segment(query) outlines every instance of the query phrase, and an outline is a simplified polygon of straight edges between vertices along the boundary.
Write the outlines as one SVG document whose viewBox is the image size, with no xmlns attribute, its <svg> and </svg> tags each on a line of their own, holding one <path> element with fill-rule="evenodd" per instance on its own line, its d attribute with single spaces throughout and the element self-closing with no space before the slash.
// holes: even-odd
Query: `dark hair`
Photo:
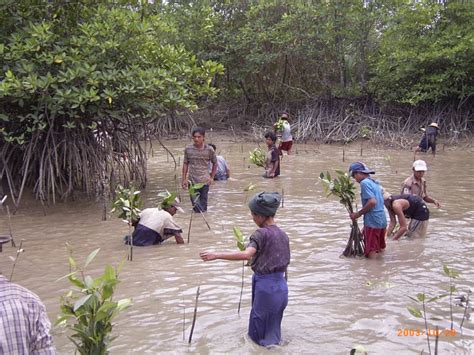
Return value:
<svg viewBox="0 0 474 355">
<path fill-rule="evenodd" d="M 196 127 L 194 128 L 193 128 L 192 132 L 192 136 L 194 136 L 194 134 L 198 133 L 204 136 L 205 136 L 205 129 L 201 127 Z"/>
<path fill-rule="evenodd" d="M 210 143 L 209 146 L 211 146 L 214 150 L 215 152 L 217 148 L 216 147 L 214 144 Z"/>
<path fill-rule="evenodd" d="M 266 139 L 269 138 L 274 142 L 276 142 L 277 138 L 275 134 L 276 133 L 270 132 L 266 132 L 264 136 Z"/>
</svg>

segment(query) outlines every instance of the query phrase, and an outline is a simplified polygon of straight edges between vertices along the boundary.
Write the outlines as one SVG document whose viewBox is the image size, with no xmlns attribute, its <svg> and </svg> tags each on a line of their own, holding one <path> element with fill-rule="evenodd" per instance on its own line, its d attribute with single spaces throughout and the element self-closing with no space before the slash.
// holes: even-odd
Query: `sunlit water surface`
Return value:
<svg viewBox="0 0 474 355">
<path fill-rule="evenodd" d="M 134 260 L 125 264 L 115 298 L 133 297 L 133 306 L 118 318 L 113 332 L 116 337 L 111 348 L 111 354 L 167 352 L 172 353 L 293 353 L 346 354 L 358 344 L 374 354 L 417 354 L 428 351 L 426 336 L 403 336 L 403 330 L 424 329 L 423 321 L 410 315 L 406 306 L 416 306 L 409 297 L 421 292 L 434 296 L 444 293 L 450 281 L 443 273 L 443 264 L 459 270 L 456 295 L 473 288 L 474 224 L 474 160 L 472 151 L 440 151 L 437 156 L 421 155 L 428 163 L 428 192 L 442 203 L 440 210 L 430 205 L 431 216 L 428 236 L 424 239 L 389 241 L 385 255 L 380 260 L 350 259 L 340 257 L 350 232 L 350 220 L 338 200 L 326 198 L 317 178 L 322 171 L 346 170 L 351 161 L 361 160 L 377 171 L 376 176 L 388 190 L 398 193 L 401 183 L 410 173 L 413 157 L 410 152 L 364 147 L 362 157 L 359 144 L 344 148 L 344 163 L 342 147 L 298 144 L 292 156 L 283 157 L 281 177 L 273 180 L 262 179 L 262 169 L 249 165 L 247 153 L 257 145 L 221 139 L 214 142 L 231 166 L 232 180 L 212 185 L 209 197 L 209 210 L 205 215 L 212 229 L 208 230 L 200 215 L 193 218 L 189 244 L 179 246 L 170 240 L 160 246 L 134 249 Z M 128 226 L 112 214 L 103 223 L 100 203 L 81 201 L 63 203 L 44 209 L 37 202 L 25 200 L 23 206 L 12 218 L 13 233 L 17 241 L 24 239 L 24 253 L 19 256 L 13 280 L 37 293 L 44 302 L 53 321 L 58 317 L 60 296 L 65 294 L 69 286 L 66 280 L 55 281 L 68 272 L 66 241 L 72 245 L 76 259 L 83 260 L 93 249 L 102 248 L 88 270 L 96 276 L 106 264 L 117 265 L 127 254 L 121 238 L 128 232 Z M 251 183 L 257 185 L 256 191 L 278 191 L 284 194 L 284 205 L 277 214 L 277 224 L 290 235 L 292 257 L 289 269 L 289 303 L 284 315 L 282 329 L 284 345 L 268 350 L 256 346 L 246 335 L 251 296 L 251 269 L 246 269 L 242 310 L 237 314 L 241 277 L 241 263 L 220 261 L 204 263 L 199 259 L 199 250 L 236 250 L 232 229 L 236 225 L 248 236 L 255 228 L 246 204 L 250 194 L 243 191 Z M 172 159 L 155 143 L 149 162 L 149 183 L 143 195 L 146 206 L 153 206 L 157 201 L 157 192 L 174 189 L 181 176 L 181 165 L 175 171 Z M 461 336 L 459 329 L 464 309 L 454 305 L 454 324 L 458 335 L 439 337 L 439 354 L 469 354 L 474 352 L 474 320 L 465 320 Z M 450 326 L 449 299 L 445 298 L 427 306 L 430 330 L 437 325 L 442 329 Z M 58 350 L 63 354 L 73 353 L 74 349 L 64 329 L 55 328 L 53 334 Z M 5 245 L 0 258 L 0 270 L 9 277 L 15 249 Z M 191 204 L 182 192 L 186 213 L 175 215 L 187 239 Z M 180 164 L 185 139 L 165 142 Z M 201 289 L 193 340 L 188 344 L 197 286 Z M 2 213 L 0 226 L 7 231 L 6 214 Z M 434 351 L 434 338 L 430 345 Z"/>
</svg>

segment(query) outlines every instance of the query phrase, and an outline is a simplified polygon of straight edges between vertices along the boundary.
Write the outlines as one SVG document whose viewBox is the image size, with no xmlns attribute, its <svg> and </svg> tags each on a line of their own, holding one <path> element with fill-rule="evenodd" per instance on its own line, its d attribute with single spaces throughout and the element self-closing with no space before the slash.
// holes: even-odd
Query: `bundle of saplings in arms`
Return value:
<svg viewBox="0 0 474 355">
<path fill-rule="evenodd" d="M 250 151 L 250 156 L 249 158 L 251 162 L 259 167 L 265 167 L 266 153 L 266 151 L 261 148 L 255 148 L 251 153 Z"/>
<path fill-rule="evenodd" d="M 323 183 L 324 188 L 326 193 L 326 197 L 333 195 L 339 198 L 341 203 L 349 213 L 353 213 L 353 204 L 355 196 L 355 187 L 347 173 L 337 170 L 338 178 L 331 178 L 330 172 L 322 173 L 320 175 L 320 179 Z M 363 256 L 364 254 L 365 248 L 363 236 L 358 225 L 357 220 L 352 221 L 350 237 L 343 253 L 343 255 L 347 257 L 352 256 Z"/>
</svg>

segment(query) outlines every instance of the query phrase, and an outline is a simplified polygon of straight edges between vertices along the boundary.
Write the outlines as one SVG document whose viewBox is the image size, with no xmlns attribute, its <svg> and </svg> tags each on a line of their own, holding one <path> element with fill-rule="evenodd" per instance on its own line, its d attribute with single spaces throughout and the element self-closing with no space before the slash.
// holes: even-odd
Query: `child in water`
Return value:
<svg viewBox="0 0 474 355">
<path fill-rule="evenodd" d="M 252 218 L 259 228 L 251 235 L 249 244 L 243 252 L 218 253 L 205 251 L 200 253 L 201 260 L 208 261 L 219 259 L 228 260 L 251 260 L 251 267 L 254 272 L 252 280 L 252 307 L 250 315 L 248 334 L 253 341 L 262 346 L 277 345 L 281 343 L 281 325 L 283 314 L 288 302 L 288 286 L 284 275 L 290 260 L 289 237 L 275 224 L 274 217 L 282 199 L 277 192 L 269 193 L 263 192 L 254 196 L 249 203 Z"/>
</svg>

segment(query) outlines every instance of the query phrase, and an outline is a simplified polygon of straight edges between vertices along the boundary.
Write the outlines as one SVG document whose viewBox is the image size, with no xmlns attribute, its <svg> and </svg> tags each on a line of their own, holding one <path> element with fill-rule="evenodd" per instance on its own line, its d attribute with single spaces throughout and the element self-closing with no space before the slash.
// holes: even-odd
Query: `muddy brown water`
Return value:
<svg viewBox="0 0 474 355">
<path fill-rule="evenodd" d="M 389 241 L 383 258 L 375 261 L 340 258 L 350 231 L 350 220 L 338 200 L 325 198 L 318 176 L 322 170 L 346 169 L 351 161 L 361 160 L 377 171 L 376 176 L 390 192 L 398 192 L 401 182 L 409 175 L 413 157 L 410 152 L 365 147 L 361 158 L 359 145 L 347 146 L 343 163 L 341 146 L 296 145 L 293 155 L 283 157 L 281 177 L 271 180 L 261 179 L 262 169 L 249 165 L 247 152 L 256 147 L 254 143 L 236 143 L 222 139 L 214 142 L 231 166 L 232 180 L 213 184 L 209 196 L 209 210 L 205 216 L 213 229 L 209 231 L 200 216 L 193 218 L 190 243 L 179 246 L 170 240 L 160 246 L 134 249 L 134 262 L 126 262 L 115 298 L 133 297 L 133 306 L 118 318 L 113 332 L 116 337 L 111 348 L 111 354 L 142 353 L 260 353 L 264 352 L 293 353 L 346 354 L 356 345 L 362 345 L 372 354 L 417 354 L 428 351 L 426 337 L 416 335 L 416 330 L 424 328 L 423 321 L 408 314 L 407 307 L 415 305 L 408 297 L 423 292 L 435 297 L 448 287 L 448 280 L 441 270 L 445 264 L 460 271 L 461 276 L 455 281 L 459 294 L 474 288 L 473 264 L 474 250 L 474 157 L 471 151 L 440 151 L 435 158 L 426 154 L 419 155 L 428 162 L 428 192 L 442 203 L 440 210 L 430 205 L 431 216 L 428 236 L 424 239 Z M 75 257 L 82 262 L 93 249 L 102 249 L 88 269 L 96 276 L 106 264 L 116 265 L 127 255 L 122 240 L 129 227 L 112 215 L 103 223 L 100 204 L 86 201 L 60 203 L 44 211 L 36 202 L 24 200 L 24 206 L 12 218 L 13 233 L 17 241 L 23 239 L 25 252 L 20 255 L 13 277 L 15 281 L 37 293 L 45 303 L 52 321 L 58 316 L 60 296 L 65 294 L 69 286 L 66 280 L 55 281 L 68 272 L 66 242 L 73 246 Z M 241 263 L 221 261 L 203 263 L 198 256 L 201 250 L 236 250 L 232 229 L 236 225 L 248 236 L 255 228 L 246 205 L 249 194 L 243 191 L 250 183 L 257 185 L 256 191 L 284 191 L 284 207 L 277 213 L 277 224 L 290 235 L 292 256 L 289 272 L 289 302 L 282 324 L 283 345 L 267 350 L 255 345 L 246 335 L 251 298 L 251 269 L 246 269 L 243 305 L 239 317 L 237 313 L 241 276 Z M 143 195 L 146 206 L 151 206 L 157 201 L 156 194 L 164 189 L 174 190 L 176 173 L 180 180 L 181 166 L 175 171 L 172 161 L 156 143 L 149 161 L 149 184 Z M 440 336 L 439 354 L 468 354 L 474 352 L 474 327 L 472 319 L 464 322 L 463 334 L 458 334 L 463 312 L 462 308 L 454 306 L 455 336 Z M 446 298 L 428 305 L 429 329 L 450 327 L 449 302 Z M 59 353 L 73 353 L 74 349 L 64 330 L 56 328 L 52 331 Z M 0 256 L 0 270 L 9 277 L 15 249 L 6 245 Z M 187 344 L 197 286 L 202 288 L 192 344 Z M 191 202 L 183 197 L 186 213 L 176 216 L 187 238 Z M 173 140 L 166 143 L 180 161 L 186 140 Z M 1 235 L 7 228 L 4 210 L 1 215 Z M 435 322 L 432 317 L 442 318 Z"/>
</svg>

